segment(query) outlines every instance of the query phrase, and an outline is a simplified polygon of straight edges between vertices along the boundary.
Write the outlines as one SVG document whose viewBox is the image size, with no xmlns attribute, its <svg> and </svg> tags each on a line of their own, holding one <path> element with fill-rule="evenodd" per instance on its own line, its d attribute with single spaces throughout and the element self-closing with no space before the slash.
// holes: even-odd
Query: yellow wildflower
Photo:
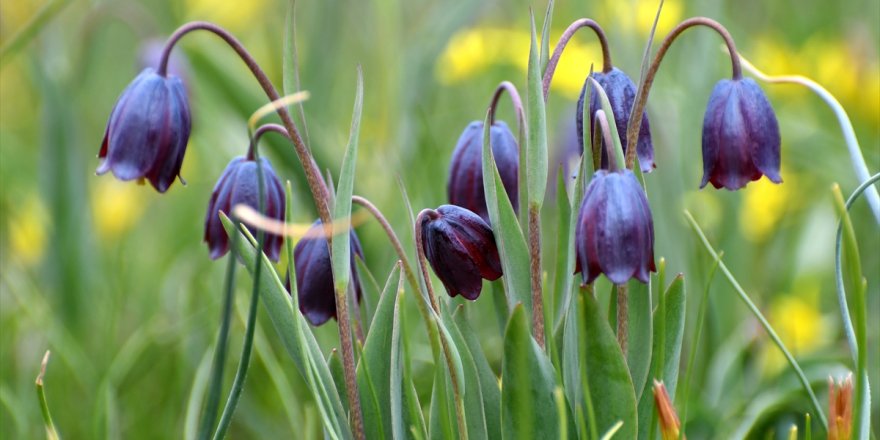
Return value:
<svg viewBox="0 0 880 440">
<path fill-rule="evenodd" d="M 796 284 L 793 291 L 798 293 L 778 295 L 769 307 L 768 319 L 787 348 L 796 356 L 808 354 L 821 347 L 824 342 L 828 340 L 828 323 L 826 318 L 822 316 L 818 307 L 819 287 L 813 280 L 805 280 Z M 768 345 L 765 352 L 766 366 L 772 372 L 784 367 L 785 359 L 775 346 Z"/>
<path fill-rule="evenodd" d="M 780 185 L 775 184 L 767 179 L 761 179 L 750 184 L 744 189 L 743 207 L 740 211 L 739 219 L 741 231 L 746 238 L 754 242 L 761 242 L 768 238 L 791 207 L 793 197 L 796 193 L 795 177 L 789 173 L 784 175 L 785 183 Z"/>
<path fill-rule="evenodd" d="M 121 182 L 115 179 L 103 178 L 97 179 L 91 196 L 92 204 L 92 212 L 96 231 L 103 240 L 112 240 L 129 230 L 142 215 L 145 204 L 145 193 L 151 190 L 141 185 L 136 185 L 130 182 Z"/>
<path fill-rule="evenodd" d="M 41 200 L 38 196 L 32 194 L 21 203 L 13 207 L 13 211 L 9 218 L 9 236 L 13 259 L 17 260 L 26 266 L 31 266 L 39 262 L 43 257 L 48 240 L 49 217 Z"/>
</svg>

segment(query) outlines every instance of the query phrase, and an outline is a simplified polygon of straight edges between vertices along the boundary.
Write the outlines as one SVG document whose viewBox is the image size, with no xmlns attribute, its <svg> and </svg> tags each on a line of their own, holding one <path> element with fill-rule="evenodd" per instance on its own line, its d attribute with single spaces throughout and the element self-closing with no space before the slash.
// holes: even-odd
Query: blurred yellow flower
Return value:
<svg viewBox="0 0 880 440">
<path fill-rule="evenodd" d="M 530 44 L 529 31 L 500 28 L 478 27 L 460 31 L 452 36 L 438 59 L 436 67 L 436 76 L 442 84 L 455 84 L 475 77 L 496 66 L 515 66 L 525 73 L 527 69 Z M 595 40 L 585 44 L 572 39 L 568 44 L 555 72 L 552 87 L 556 91 L 564 94 L 571 99 L 577 99 L 591 64 L 601 63 L 601 50 Z M 551 37 L 551 51 L 561 34 L 561 32 Z M 582 35 L 586 35 L 590 32 L 586 29 Z"/>
<path fill-rule="evenodd" d="M 259 26 L 261 12 L 265 10 L 267 5 L 265 0 L 232 1 L 200 0 L 185 0 L 186 17 L 193 20 L 205 20 L 215 23 L 234 32 L 242 31 Z"/>
<path fill-rule="evenodd" d="M 775 184 L 767 179 L 763 178 L 750 184 L 742 190 L 744 194 L 743 205 L 739 215 L 740 230 L 746 238 L 754 242 L 761 242 L 768 238 L 770 234 L 774 232 L 780 221 L 791 208 L 796 187 L 796 177 L 790 173 L 783 174 L 785 180 L 784 184 Z"/>
<path fill-rule="evenodd" d="M 826 318 L 822 316 L 818 307 L 819 288 L 816 282 L 811 279 L 796 283 L 793 293 L 777 295 L 769 307 L 768 320 L 788 349 L 796 356 L 808 354 L 820 348 L 826 341 L 830 340 L 828 333 L 829 325 Z M 775 345 L 769 344 L 765 347 L 766 368 L 773 373 L 786 365 L 786 361 Z"/>
<path fill-rule="evenodd" d="M 31 266 L 39 262 L 43 257 L 48 240 L 48 230 L 50 222 L 47 212 L 40 198 L 33 193 L 21 203 L 14 207 L 13 211 L 8 220 L 8 224 L 11 250 L 14 258 L 26 266 Z"/>
<path fill-rule="evenodd" d="M 640 35 L 645 36 L 649 34 L 654 22 L 660 1 L 629 0 L 631 1 L 607 0 L 604 5 L 606 14 L 614 19 L 617 25 L 626 32 L 637 31 Z M 683 10 L 681 0 L 667 0 L 663 2 L 663 7 L 658 21 L 655 35 L 655 39 L 659 40 L 677 24 L 681 21 Z"/>
<path fill-rule="evenodd" d="M 112 240 L 129 230 L 141 216 L 146 202 L 143 192 L 151 190 L 143 185 L 137 185 L 130 182 L 123 182 L 110 178 L 102 178 L 97 180 L 92 192 L 92 211 L 95 230 L 102 240 Z"/>
</svg>

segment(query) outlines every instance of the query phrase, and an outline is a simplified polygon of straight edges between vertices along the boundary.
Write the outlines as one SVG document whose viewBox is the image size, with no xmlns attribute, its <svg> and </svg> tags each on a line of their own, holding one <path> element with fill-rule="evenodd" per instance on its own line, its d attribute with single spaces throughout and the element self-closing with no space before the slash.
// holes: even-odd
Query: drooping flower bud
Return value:
<svg viewBox="0 0 880 440">
<path fill-rule="evenodd" d="M 444 285 L 448 294 L 453 297 L 460 294 L 466 299 L 475 300 L 479 297 L 482 287 L 482 279 L 497 280 L 502 274 L 501 264 L 494 236 L 491 228 L 481 217 L 466 209 L 455 205 L 443 205 L 421 218 L 421 237 L 426 257 L 437 276 Z"/>
<path fill-rule="evenodd" d="M 850 440 L 852 432 L 852 409 L 853 385 L 851 373 L 844 379 L 835 384 L 833 379 L 829 377 L 829 419 L 828 440 Z"/>
<path fill-rule="evenodd" d="M 626 133 L 637 90 L 632 80 L 622 71 L 613 67 L 609 73 L 595 72 L 591 75 L 600 84 L 607 94 L 615 119 L 619 137 L 625 154 L 627 147 Z M 644 111 L 642 117 L 636 152 L 642 172 L 646 173 L 652 171 L 656 166 L 654 162 L 654 155 L 647 112 Z M 583 146 L 584 126 L 583 106 L 585 97 L 587 79 L 579 97 L 576 116 L 578 139 L 579 144 Z M 590 97 L 590 105 L 589 132 L 591 137 L 595 128 L 594 123 L 596 111 L 603 109 L 598 94 L 594 92 Z M 608 169 L 608 157 L 603 139 L 601 147 L 601 169 Z"/>
<path fill-rule="evenodd" d="M 773 183 L 781 183 L 780 168 L 780 137 L 778 125 L 773 109 L 760 87 L 753 80 L 746 78 L 722 80 L 714 87 L 708 103 L 703 123 L 702 146 L 704 172 L 701 188 L 710 182 L 716 188 L 739 189 L 765 174 Z"/>
<path fill-rule="evenodd" d="M 489 218 L 483 183 L 482 160 L 483 121 L 474 121 L 468 125 L 458 140 L 451 160 L 447 188 L 449 203 L 465 208 L 477 214 L 489 224 Z M 509 196 L 514 209 L 518 213 L 518 186 L 519 152 L 516 140 L 506 123 L 497 120 L 490 129 L 490 144 L 503 185 Z"/>
<path fill-rule="evenodd" d="M 211 259 L 218 259 L 229 251 L 228 237 L 217 212 L 222 211 L 229 216 L 236 205 L 242 204 L 259 211 L 259 187 L 256 161 L 242 157 L 237 157 L 230 162 L 217 182 L 212 192 L 205 221 L 204 240 L 209 247 Z M 260 158 L 264 181 L 264 216 L 283 222 L 285 213 L 285 200 L 283 187 L 270 164 L 265 158 Z M 278 262 L 283 237 L 266 232 L 263 249 L 269 259 Z M 251 232 L 256 235 L 256 231 L 251 228 Z"/>
<path fill-rule="evenodd" d="M 111 171 L 120 180 L 148 179 L 157 191 L 165 192 L 179 175 L 191 128 L 191 116 L 186 92 L 182 81 L 174 75 L 163 76 L 156 73 L 154 69 L 147 68 L 122 92 L 110 116 L 98 157 L 102 160 L 97 170 L 98 175 Z"/>
<path fill-rule="evenodd" d="M 681 424 L 678 416 L 663 382 L 654 380 L 653 385 L 653 390 L 655 405 L 659 421 L 661 436 L 663 440 L 674 440 L 685 439 L 684 435 L 680 435 Z"/>
<path fill-rule="evenodd" d="M 337 318 L 335 290 L 333 279 L 330 252 L 325 229 L 321 221 L 317 219 L 294 248 L 294 254 L 296 281 L 300 311 L 313 326 L 320 326 L 331 318 Z M 351 246 L 351 271 L 350 286 L 354 291 L 358 302 L 362 297 L 362 289 L 356 268 L 355 255 L 359 256 L 363 259 L 364 255 L 360 243 L 353 229 L 350 233 Z M 289 279 L 286 288 L 290 291 Z"/>
<path fill-rule="evenodd" d="M 649 282 L 649 272 L 656 272 L 653 248 L 654 242 L 653 221 L 648 201 L 634 174 L 628 169 L 617 171 L 598 170 L 586 190 L 580 209 L 576 229 L 576 273 L 582 272 L 584 283 L 590 283 L 600 274 L 604 274 L 613 284 L 624 284 L 632 277 L 644 283 Z"/>
</svg>

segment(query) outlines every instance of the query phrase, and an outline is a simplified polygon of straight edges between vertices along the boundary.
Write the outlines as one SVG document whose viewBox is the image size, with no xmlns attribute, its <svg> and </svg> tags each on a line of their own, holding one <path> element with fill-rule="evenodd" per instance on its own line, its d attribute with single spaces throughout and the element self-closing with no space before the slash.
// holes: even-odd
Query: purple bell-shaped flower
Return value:
<svg viewBox="0 0 880 440">
<path fill-rule="evenodd" d="M 483 121 L 474 121 L 468 125 L 458 140 L 451 160 L 447 190 L 449 203 L 462 207 L 479 215 L 485 222 L 490 223 L 483 184 L 482 159 Z M 518 186 L 519 152 L 516 139 L 505 122 L 497 120 L 490 129 L 490 144 L 503 185 L 509 196 L 514 209 L 518 212 Z"/>
<path fill-rule="evenodd" d="M 240 204 L 246 205 L 258 211 L 259 203 L 259 187 L 256 160 L 238 157 L 231 161 L 215 185 L 209 203 L 205 223 L 204 241 L 208 244 L 211 259 L 220 258 L 229 251 L 228 237 L 218 215 L 219 210 L 230 216 L 233 207 Z M 284 221 L 285 209 L 285 200 L 283 187 L 268 161 L 264 158 L 260 158 L 264 181 L 264 215 L 275 220 Z M 265 235 L 263 250 L 271 261 L 278 261 L 283 240 L 281 236 L 269 233 Z"/>
<path fill-rule="evenodd" d="M 582 272 L 584 284 L 593 282 L 599 274 L 604 274 L 613 284 L 624 284 L 633 277 L 644 283 L 649 282 L 649 272 L 656 272 L 653 249 L 654 237 L 652 216 L 646 196 L 633 173 L 628 169 L 610 171 L 600 170 L 595 173 L 586 191 L 580 208 L 576 229 L 576 273 Z"/>
<path fill-rule="evenodd" d="M 494 236 L 491 228 L 480 216 L 462 207 L 453 205 L 443 205 L 433 211 L 428 211 L 427 215 L 420 217 L 422 241 L 426 258 L 438 277 L 444 285 L 448 294 L 453 297 L 460 294 L 466 299 L 475 300 L 479 297 L 482 287 L 482 279 L 497 280 L 502 274 L 502 268 Z"/>
<path fill-rule="evenodd" d="M 622 71 L 615 68 L 608 72 L 595 72 L 591 75 L 604 89 L 608 97 L 616 122 L 616 126 L 621 143 L 625 153 L 627 149 L 626 133 L 637 90 L 632 80 Z M 656 166 L 654 162 L 654 155 L 647 113 L 645 110 L 642 117 L 636 152 L 642 172 L 646 173 L 652 171 Z M 576 119 L 579 145 L 583 145 L 584 126 L 583 103 L 585 97 L 586 81 L 576 108 L 577 114 Z M 601 102 L 598 94 L 593 92 L 590 98 L 589 134 L 593 134 L 596 111 L 602 109 Z M 602 140 L 601 150 L 601 169 L 608 169 L 608 158 L 606 149 Z"/>
<path fill-rule="evenodd" d="M 322 222 L 318 220 L 309 229 L 306 234 L 297 244 L 294 249 L 294 253 L 296 280 L 300 311 L 313 326 L 320 326 L 331 318 L 337 318 L 336 301 L 329 248 Z M 351 285 L 359 302 L 362 296 L 362 289 L 355 263 L 355 254 L 363 259 L 364 255 L 360 243 L 353 229 L 350 233 L 351 247 Z M 287 280 L 288 291 L 291 289 Z"/>
<path fill-rule="evenodd" d="M 704 174 L 700 188 L 710 183 L 716 188 L 724 187 L 729 190 L 737 190 L 765 174 L 773 183 L 781 183 L 780 168 L 780 135 L 777 121 L 772 107 L 761 89 L 753 80 L 747 78 L 729 79 L 721 80 L 714 88 L 710 97 L 703 123 L 702 146 Z"/>
<path fill-rule="evenodd" d="M 154 69 L 148 68 L 139 74 L 120 96 L 110 116 L 98 157 L 102 160 L 97 170 L 98 175 L 111 171 L 120 180 L 148 179 L 158 192 L 165 192 L 179 175 L 191 129 L 191 116 L 186 92 L 182 81 L 174 75 L 161 76 Z"/>
</svg>

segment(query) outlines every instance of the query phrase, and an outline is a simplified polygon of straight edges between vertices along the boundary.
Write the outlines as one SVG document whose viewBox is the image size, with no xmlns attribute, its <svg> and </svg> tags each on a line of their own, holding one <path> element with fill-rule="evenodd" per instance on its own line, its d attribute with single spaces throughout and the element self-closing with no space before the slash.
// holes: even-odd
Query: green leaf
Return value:
<svg viewBox="0 0 880 440">
<path fill-rule="evenodd" d="M 501 394 L 502 412 L 501 416 L 503 439 L 559 439 L 558 417 L 554 398 L 555 380 L 553 367 L 530 333 L 529 323 L 523 306 L 517 305 L 513 311 L 505 334 L 502 373 L 502 389 Z"/>
<path fill-rule="evenodd" d="M 374 304 L 378 303 L 381 293 L 381 289 L 372 273 L 366 264 L 360 256 L 356 254 L 355 259 L 356 265 L 360 280 L 362 289 L 362 296 L 360 306 L 363 315 L 363 321 L 368 328 L 371 324 L 375 313 Z"/>
<path fill-rule="evenodd" d="M 628 283 L 628 308 L 629 312 L 628 327 L 628 349 L 626 354 L 627 362 L 636 392 L 636 399 L 640 397 L 648 379 L 648 374 L 651 366 L 653 329 L 652 324 L 651 283 L 646 284 L 633 280 Z"/>
<path fill-rule="evenodd" d="M 604 317 L 596 300 L 592 295 L 587 294 L 583 295 L 583 318 L 580 339 L 586 342 L 586 356 L 581 365 L 582 377 L 586 377 L 595 417 L 596 431 L 606 433 L 619 421 L 624 422 L 618 433 L 619 438 L 634 439 L 638 430 L 635 393 L 632 380 L 622 352 L 613 331 Z"/>
<path fill-rule="evenodd" d="M 351 199 L 353 191 L 358 144 L 359 129 L 361 117 L 363 100 L 363 78 L 362 71 L 359 65 L 357 72 L 357 80 L 355 101 L 348 145 L 343 160 L 336 192 L 337 196 L 335 205 L 332 246 L 332 269 L 337 298 L 344 298 L 348 287 L 351 272 L 350 229 Z"/>
<path fill-rule="evenodd" d="M 559 330 L 570 302 L 572 290 L 574 251 L 571 223 L 572 219 L 571 213 L 572 209 L 566 189 L 566 181 L 567 177 L 560 166 L 557 176 L 556 203 L 557 207 L 556 244 L 556 260 L 554 270 L 553 287 L 553 308 L 556 312 L 553 328 Z"/>
<path fill-rule="evenodd" d="M 528 140 L 526 148 L 526 170 L 529 207 L 536 206 L 540 209 L 543 203 L 547 182 L 548 170 L 546 118 L 542 79 L 540 55 L 537 47 L 534 17 L 530 10 L 531 34 L 531 43 L 529 56 L 527 86 Z"/>
<path fill-rule="evenodd" d="M 430 420 L 430 437 L 432 440 L 437 439 L 456 439 L 457 430 L 453 399 L 448 369 L 438 366 L 435 370 L 434 384 L 432 390 Z"/>
<path fill-rule="evenodd" d="M 295 271 L 291 271 L 291 294 L 289 295 L 275 271 L 269 271 L 268 275 L 259 277 L 259 288 L 261 297 L 272 322 L 286 349 L 311 390 L 319 409 L 325 429 L 331 437 L 348 439 L 352 437 L 337 387 L 334 382 L 329 368 L 309 327 L 299 312 L 298 298 L 296 288 Z M 239 240 L 228 240 L 236 245 L 236 252 L 241 258 L 248 271 L 253 272 L 257 256 L 256 243 L 245 226 L 237 233 L 230 219 L 221 213 L 221 220 L 229 237 L 236 233 L 242 234 Z M 271 263 L 265 255 L 260 252 L 264 267 L 271 267 Z M 294 264 L 291 255 L 290 264 Z"/>
<path fill-rule="evenodd" d="M 338 350 L 332 349 L 328 355 L 327 362 L 333 380 L 338 390 L 345 390 L 344 368 Z M 350 411 L 350 404 L 347 397 L 347 394 L 343 392 L 340 397 L 346 414 Z"/>
<path fill-rule="evenodd" d="M 394 308 L 391 343 L 390 388 L 391 426 L 392 437 L 396 439 L 419 438 L 426 438 L 424 422 L 415 389 L 410 379 L 406 375 L 406 369 L 404 363 L 406 356 L 402 349 L 401 332 L 403 325 L 400 310 L 403 304 L 404 290 L 400 289 L 397 293 L 397 297 Z"/>
<path fill-rule="evenodd" d="M 522 303 L 531 317 L 531 308 L 530 257 L 524 236 L 509 198 L 502 183 L 490 145 L 489 121 L 487 116 L 484 125 L 482 158 L 483 182 L 490 219 L 501 259 L 503 274 L 502 279 L 508 299 L 508 306 L 512 309 L 518 303 Z"/>
<path fill-rule="evenodd" d="M 617 129 L 615 116 L 606 92 L 596 80 L 591 77 L 590 81 L 596 92 L 599 96 L 602 108 L 608 120 L 609 130 L 612 139 L 617 166 L 621 168 L 625 168 L 625 159 L 622 144 Z"/>
<path fill-rule="evenodd" d="M 393 317 L 400 280 L 400 264 L 396 264 L 392 270 L 387 281 L 378 305 L 375 316 L 367 334 L 363 352 L 356 369 L 357 375 L 358 387 L 361 392 L 361 399 L 364 421 L 365 435 L 369 438 L 392 438 L 391 423 L 391 386 L 390 355 L 392 351 L 392 335 Z"/>
<path fill-rule="evenodd" d="M 488 439 L 487 429 L 481 385 L 476 363 L 470 351 L 463 336 L 446 307 L 442 311 L 442 318 L 458 350 L 462 365 L 462 379 L 464 383 L 463 396 L 462 395 L 467 429 L 469 439 Z"/>
<path fill-rule="evenodd" d="M 544 72 L 549 59 L 549 33 L 551 28 L 554 5 L 554 0 L 549 0 L 547 6 L 544 21 L 542 26 L 541 47 L 540 66 L 539 64 L 540 72 Z"/>
<path fill-rule="evenodd" d="M 453 317 L 457 327 L 464 339 L 464 345 L 459 345 L 461 351 L 467 350 L 474 362 L 479 379 L 479 385 L 483 402 L 483 409 L 487 434 L 490 439 L 501 438 L 501 392 L 498 381 L 487 360 L 477 337 L 477 333 L 470 327 L 462 310 L 458 310 Z"/>
<path fill-rule="evenodd" d="M 652 349 L 651 369 L 650 378 L 663 381 L 671 399 L 675 400 L 675 396 L 680 362 L 681 348 L 684 331 L 686 304 L 685 286 L 683 277 L 680 273 L 672 282 L 661 300 L 661 304 L 654 312 L 654 324 L 655 328 Z M 641 393 L 638 409 L 639 413 L 639 439 L 651 439 L 650 430 L 656 417 L 654 409 L 654 400 L 649 380 L 644 386 Z"/>
<path fill-rule="evenodd" d="M 296 0 L 290 0 L 286 20 L 282 59 L 282 81 L 284 96 L 289 95 L 301 90 L 298 50 L 296 43 L 296 16 L 295 12 Z M 303 102 L 301 101 L 296 104 L 299 120 L 299 129 L 307 146 L 308 144 L 308 131 L 306 123 Z"/>
</svg>

